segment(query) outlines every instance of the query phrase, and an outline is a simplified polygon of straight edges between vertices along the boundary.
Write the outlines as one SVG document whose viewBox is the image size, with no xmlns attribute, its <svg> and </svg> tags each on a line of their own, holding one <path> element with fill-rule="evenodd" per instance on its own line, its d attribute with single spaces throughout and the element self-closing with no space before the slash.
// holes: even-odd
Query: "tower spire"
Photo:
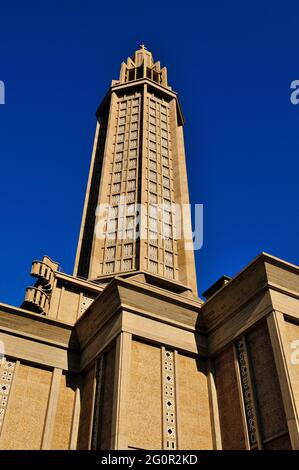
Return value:
<svg viewBox="0 0 299 470">
<path fill-rule="evenodd" d="M 160 61 L 154 62 L 152 54 L 143 43 L 139 45 L 139 49 L 134 52 L 133 56 L 128 58 L 126 64 L 124 61 L 121 65 L 121 68 L 119 82 L 122 83 L 130 82 L 138 79 L 145 78 L 149 79 L 156 82 L 164 87 L 169 88 L 167 80 L 167 71 L 166 67 L 161 67 Z"/>
<path fill-rule="evenodd" d="M 160 62 L 154 63 L 152 54 L 142 43 L 139 49 L 122 67 L 119 81 L 113 83 L 109 93 L 97 113 L 98 125 L 90 175 L 75 268 L 75 275 L 85 277 L 91 280 L 104 280 L 119 273 L 139 271 L 148 272 L 152 275 L 183 284 L 196 291 L 196 282 L 193 250 L 186 249 L 187 240 L 175 238 L 176 224 L 172 209 L 176 203 L 182 207 L 189 204 L 183 137 L 183 123 L 177 96 L 167 84 L 166 68 L 161 68 Z M 140 219 L 136 212 L 136 208 L 139 203 L 145 210 L 145 217 Z M 109 206 L 109 212 L 106 216 L 95 209 Z M 184 226 L 191 228 L 190 213 L 184 221 Z M 98 237 L 99 230 L 106 230 L 106 235 Z"/>
</svg>

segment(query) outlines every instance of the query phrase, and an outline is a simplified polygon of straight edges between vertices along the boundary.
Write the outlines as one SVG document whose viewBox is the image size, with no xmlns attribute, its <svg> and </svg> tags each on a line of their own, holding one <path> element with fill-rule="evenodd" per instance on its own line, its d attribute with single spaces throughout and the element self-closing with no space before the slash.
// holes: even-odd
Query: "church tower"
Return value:
<svg viewBox="0 0 299 470">
<path fill-rule="evenodd" d="M 97 126 L 75 265 L 74 275 L 105 288 L 77 323 L 78 338 L 86 345 L 87 353 L 83 353 L 83 393 L 78 441 L 78 448 L 105 449 L 143 449 L 212 448 L 217 439 L 211 423 L 212 415 L 209 409 L 208 389 L 212 384 L 203 329 L 198 316 L 201 305 L 197 292 L 183 133 L 183 117 L 177 95 L 168 84 L 166 68 L 154 61 L 151 53 L 143 45 L 121 66 L 119 81 L 113 82 L 97 113 Z M 90 370 L 86 366 L 91 359 L 90 354 L 94 356 L 94 365 Z M 89 345 L 94 334 L 97 338 L 97 347 Z M 96 386 L 90 399 L 92 383 Z"/>
<path fill-rule="evenodd" d="M 299 267 L 264 253 L 260 255 L 233 278 L 224 275 L 204 293 L 205 303 L 197 297 L 183 133 L 183 119 L 177 95 L 168 84 L 167 73 L 142 45 L 121 67 L 119 80 L 113 82 L 97 113 L 97 126 L 74 271 L 73 275 L 64 273 L 57 262 L 46 256 L 32 263 L 31 275 L 36 281 L 28 287 L 21 308 L 0 303 L 0 449 L 104 449 L 184 450 L 207 449 L 299 449 L 299 369 L 298 362 L 299 313 Z"/>
<path fill-rule="evenodd" d="M 166 67 L 161 68 L 160 62 L 154 62 L 152 54 L 142 44 L 130 59 L 121 65 L 119 80 L 113 82 L 97 112 L 97 126 L 75 265 L 74 275 L 92 280 L 104 279 L 112 275 L 137 271 L 147 272 L 157 276 L 178 282 L 191 287 L 196 294 L 196 279 L 193 250 L 186 249 L 186 243 L 192 244 L 188 189 L 183 136 L 183 117 L 177 95 L 168 84 Z M 106 216 L 100 212 L 105 205 L 110 206 Z M 101 222 L 105 228 L 105 235 L 102 235 Z"/>
</svg>

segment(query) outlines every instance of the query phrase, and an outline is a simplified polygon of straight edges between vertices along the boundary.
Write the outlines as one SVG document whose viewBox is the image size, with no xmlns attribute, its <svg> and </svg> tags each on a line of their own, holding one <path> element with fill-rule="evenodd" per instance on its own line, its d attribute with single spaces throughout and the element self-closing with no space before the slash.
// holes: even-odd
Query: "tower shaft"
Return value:
<svg viewBox="0 0 299 470">
<path fill-rule="evenodd" d="M 75 265 L 74 275 L 92 280 L 121 273 L 143 271 L 187 285 L 196 293 L 196 280 L 193 250 L 186 249 L 186 243 L 191 241 L 191 226 L 187 178 L 183 132 L 183 119 L 177 95 L 168 85 L 166 68 L 161 69 L 159 61 L 154 64 L 151 53 L 141 47 L 127 63 L 122 63 L 119 81 L 113 81 L 109 91 L 97 112 L 97 126 Z M 106 216 L 102 208 L 109 205 Z"/>
</svg>

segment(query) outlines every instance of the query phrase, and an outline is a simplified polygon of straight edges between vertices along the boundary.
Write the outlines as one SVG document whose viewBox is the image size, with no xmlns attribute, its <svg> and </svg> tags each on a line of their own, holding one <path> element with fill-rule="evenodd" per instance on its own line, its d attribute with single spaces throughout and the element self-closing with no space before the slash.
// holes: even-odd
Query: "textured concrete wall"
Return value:
<svg viewBox="0 0 299 470">
<path fill-rule="evenodd" d="M 245 440 L 242 422 L 242 416 L 239 398 L 237 379 L 234 362 L 233 346 L 231 345 L 218 355 L 215 360 L 216 384 L 219 410 L 219 414 L 221 430 L 222 444 L 224 450 L 238 450 L 246 448 Z"/>
<path fill-rule="evenodd" d="M 133 341 L 132 346 L 131 367 L 130 388 L 128 408 L 128 445 L 134 447 L 145 449 L 162 449 L 162 412 L 161 389 L 161 352 L 160 348 L 155 347 L 135 341 Z"/>
<path fill-rule="evenodd" d="M 266 322 L 263 322 L 256 325 L 254 329 L 247 335 L 247 340 L 248 350 L 251 360 L 253 379 L 255 384 L 257 407 L 260 420 L 260 430 L 262 441 L 266 441 L 271 438 L 280 434 L 288 431 L 287 425 L 277 373 L 271 344 Z M 275 447 L 275 441 L 271 441 L 271 449 L 280 449 L 281 441 L 278 439 Z M 285 442 L 284 449 L 288 445 Z"/>
<path fill-rule="evenodd" d="M 290 378 L 297 410 L 298 415 L 299 413 L 299 354 L 295 352 L 299 350 L 299 324 L 291 323 L 286 321 L 285 324 L 287 343 L 285 347 L 287 354 L 287 359 L 290 372 Z"/>
<path fill-rule="evenodd" d="M 20 364 L 15 373 L 12 391 L 9 400 L 9 404 L 5 421 L 5 426 L 2 431 L 0 442 L 0 449 L 26 449 L 39 450 L 41 446 L 49 396 L 52 372 L 23 364 Z"/>
<path fill-rule="evenodd" d="M 89 448 L 90 431 L 92 415 L 93 405 L 94 381 L 95 370 L 93 366 L 83 375 L 83 383 L 81 393 L 81 405 L 80 422 L 78 438 L 78 449 L 85 450 Z"/>
<path fill-rule="evenodd" d="M 60 382 L 60 386 L 58 398 L 53 435 L 51 448 L 59 450 L 68 449 L 70 444 L 70 440 L 72 427 L 72 420 L 73 416 L 75 395 L 76 385 L 76 378 L 69 374 L 68 375 L 62 374 Z"/>
<path fill-rule="evenodd" d="M 211 429 L 211 423 L 208 392 L 207 375 L 207 366 L 206 361 L 181 355 L 178 355 L 178 366 L 177 370 L 178 382 L 178 400 L 179 438 L 179 449 L 213 449 Z"/>
<path fill-rule="evenodd" d="M 74 291 L 66 289 L 62 291 L 59 304 L 59 312 L 57 317 L 60 321 L 64 321 L 68 323 L 73 323 L 75 322 L 78 310 L 79 296 L 79 292 Z"/>
</svg>

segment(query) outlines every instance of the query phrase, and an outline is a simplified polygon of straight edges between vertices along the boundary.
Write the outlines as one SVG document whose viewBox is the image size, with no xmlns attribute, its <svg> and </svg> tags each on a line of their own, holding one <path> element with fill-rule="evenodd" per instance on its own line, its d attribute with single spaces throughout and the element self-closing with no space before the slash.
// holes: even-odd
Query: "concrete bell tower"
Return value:
<svg viewBox="0 0 299 470">
<path fill-rule="evenodd" d="M 192 244 L 190 212 L 187 208 L 189 201 L 183 133 L 183 118 L 177 95 L 168 84 L 166 67 L 161 68 L 160 62 L 154 62 L 152 54 L 142 45 L 121 67 L 119 80 L 113 82 L 97 112 L 97 126 L 75 265 L 74 275 L 92 280 L 104 279 L 116 274 L 140 271 L 150 273 L 155 276 L 181 283 L 190 287 L 196 295 L 196 280 L 193 249 L 186 250 L 186 241 Z M 110 211 L 105 220 L 107 226 L 106 235 L 99 238 L 97 234 L 98 219 L 95 209 L 109 204 Z M 180 228 L 176 222 L 175 206 L 180 210 L 184 207 Z M 137 205 L 142 205 L 142 213 L 137 221 Z"/>
</svg>

